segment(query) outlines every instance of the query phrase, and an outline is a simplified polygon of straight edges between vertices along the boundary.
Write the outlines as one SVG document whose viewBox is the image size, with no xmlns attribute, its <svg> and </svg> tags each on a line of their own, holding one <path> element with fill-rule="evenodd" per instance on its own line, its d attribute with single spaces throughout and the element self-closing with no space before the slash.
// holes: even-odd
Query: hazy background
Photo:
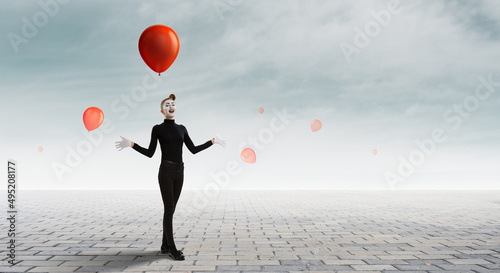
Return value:
<svg viewBox="0 0 500 273">
<path fill-rule="evenodd" d="M 441 128 L 448 138 L 409 175 L 396 185 L 395 189 L 500 189 L 499 155 L 500 95 L 498 90 L 485 99 L 453 130 L 454 122 L 444 121 L 443 114 L 465 101 L 481 83 L 479 76 L 499 83 L 500 7 L 496 1 L 399 1 L 398 10 L 365 47 L 355 47 L 356 27 L 363 31 L 376 22 L 372 14 L 388 9 L 389 1 L 184 1 L 72 1 L 65 3 L 46 1 L 3 1 L 0 19 L 1 79 L 0 84 L 1 159 L 3 163 L 0 174 L 6 184 L 7 159 L 18 160 L 20 189 L 158 189 L 157 177 L 161 154 L 159 143 L 154 158 L 148 158 L 130 148 L 117 152 L 114 142 L 124 136 L 144 147 L 148 147 L 152 127 L 164 121 L 158 104 L 172 92 L 177 96 L 175 122 L 185 125 L 194 143 L 200 145 L 218 134 L 227 140 L 226 148 L 215 145 L 193 156 L 184 146 L 185 189 L 201 189 L 216 182 L 213 175 L 225 171 L 228 162 L 237 162 L 240 173 L 231 175 L 227 189 L 390 189 L 384 173 L 397 173 L 402 158 L 407 158 L 418 149 L 414 141 L 430 138 L 433 128 Z M 158 78 L 141 59 L 137 43 L 143 30 L 154 24 L 165 24 L 177 32 L 180 42 L 179 55 L 171 67 Z M 106 133 L 98 128 L 103 137 L 80 162 L 59 179 L 53 165 L 66 164 L 69 152 L 86 143 L 88 134 L 82 122 L 83 112 L 91 105 L 101 108 L 111 129 Z M 270 134 L 270 121 L 277 116 L 273 110 L 294 114 L 289 123 L 276 122 L 284 130 Z M 150 89 L 142 100 L 127 104 L 123 96 L 131 96 L 135 88 L 142 88 L 145 76 Z M 249 165 L 240 159 L 242 147 L 252 147 L 257 153 L 257 162 Z M 31 37 L 22 36 L 27 23 L 36 20 L 41 25 Z M 260 148 L 244 143 L 249 137 L 270 137 Z M 347 59 L 340 46 L 347 44 L 359 50 Z M 310 126 L 313 119 L 319 119 L 324 126 L 318 131 L 312 133 Z M 12 43 L 13 34 L 24 38 L 24 42 L 16 45 Z M 48 5 L 53 17 L 43 8 Z"/>
</svg>

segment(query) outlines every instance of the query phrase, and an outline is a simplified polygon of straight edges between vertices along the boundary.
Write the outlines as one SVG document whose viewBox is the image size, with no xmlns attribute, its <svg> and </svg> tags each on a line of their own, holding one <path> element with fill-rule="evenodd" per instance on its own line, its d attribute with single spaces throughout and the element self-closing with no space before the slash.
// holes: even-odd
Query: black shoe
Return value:
<svg viewBox="0 0 500 273">
<path fill-rule="evenodd" d="M 161 253 L 163 254 L 168 253 L 171 251 L 168 249 L 164 250 L 166 249 L 161 249 Z M 180 251 L 179 250 L 180 254 L 184 254 L 182 253 L 184 252 Z"/>
<path fill-rule="evenodd" d="M 177 253 L 171 253 L 169 250 L 168 255 L 168 256 L 175 260 L 185 260 L 185 257 L 182 253 L 181 255 L 181 251 L 177 251 Z"/>
</svg>

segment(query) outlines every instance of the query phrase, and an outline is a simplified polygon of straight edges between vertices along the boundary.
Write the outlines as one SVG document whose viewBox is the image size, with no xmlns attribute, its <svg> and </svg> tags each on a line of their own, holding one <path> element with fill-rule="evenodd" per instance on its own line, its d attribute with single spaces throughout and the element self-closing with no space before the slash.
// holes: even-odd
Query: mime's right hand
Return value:
<svg viewBox="0 0 500 273">
<path fill-rule="evenodd" d="M 115 147 L 120 151 L 125 148 L 130 147 L 132 147 L 132 142 L 128 139 L 121 136 L 119 136 L 123 139 L 120 141 L 115 142 Z"/>
</svg>

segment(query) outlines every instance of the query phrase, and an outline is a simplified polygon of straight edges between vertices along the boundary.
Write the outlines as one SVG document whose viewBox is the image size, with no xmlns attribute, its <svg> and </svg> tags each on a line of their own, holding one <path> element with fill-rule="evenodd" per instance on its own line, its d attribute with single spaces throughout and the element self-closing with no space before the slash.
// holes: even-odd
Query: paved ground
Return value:
<svg viewBox="0 0 500 273">
<path fill-rule="evenodd" d="M 440 272 L 500 272 L 500 191 L 254 191 L 250 192 L 224 191 L 204 203 L 195 192 L 184 190 L 174 216 L 174 228 L 177 247 L 185 252 L 186 261 L 175 261 L 159 253 L 161 241 L 161 224 L 163 209 L 159 191 L 22 191 L 18 197 L 19 210 L 16 225 L 16 265 L 9 268 L 6 259 L 8 221 L 5 204 L 1 214 L 1 257 L 0 272 L 165 272 L 169 271 L 192 272 L 297 272 L 301 271 L 328 272 Z"/>
</svg>

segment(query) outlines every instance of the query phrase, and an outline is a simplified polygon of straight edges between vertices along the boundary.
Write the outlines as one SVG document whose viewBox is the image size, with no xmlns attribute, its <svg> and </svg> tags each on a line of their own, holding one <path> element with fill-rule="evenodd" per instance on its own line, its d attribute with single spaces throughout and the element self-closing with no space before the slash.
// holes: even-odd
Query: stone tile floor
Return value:
<svg viewBox="0 0 500 273">
<path fill-rule="evenodd" d="M 1 212 L 1 257 L 0 272 L 250 272 L 437 272 L 500 272 L 500 191 L 259 191 L 221 191 L 214 196 L 202 200 L 200 192 L 183 190 L 174 217 L 174 235 L 177 247 L 183 250 L 186 261 L 175 261 L 160 253 L 163 207 L 159 191 L 26 191 L 19 192 L 17 199 L 15 258 L 16 265 L 10 267 L 7 261 L 8 232 L 7 205 Z"/>
</svg>

